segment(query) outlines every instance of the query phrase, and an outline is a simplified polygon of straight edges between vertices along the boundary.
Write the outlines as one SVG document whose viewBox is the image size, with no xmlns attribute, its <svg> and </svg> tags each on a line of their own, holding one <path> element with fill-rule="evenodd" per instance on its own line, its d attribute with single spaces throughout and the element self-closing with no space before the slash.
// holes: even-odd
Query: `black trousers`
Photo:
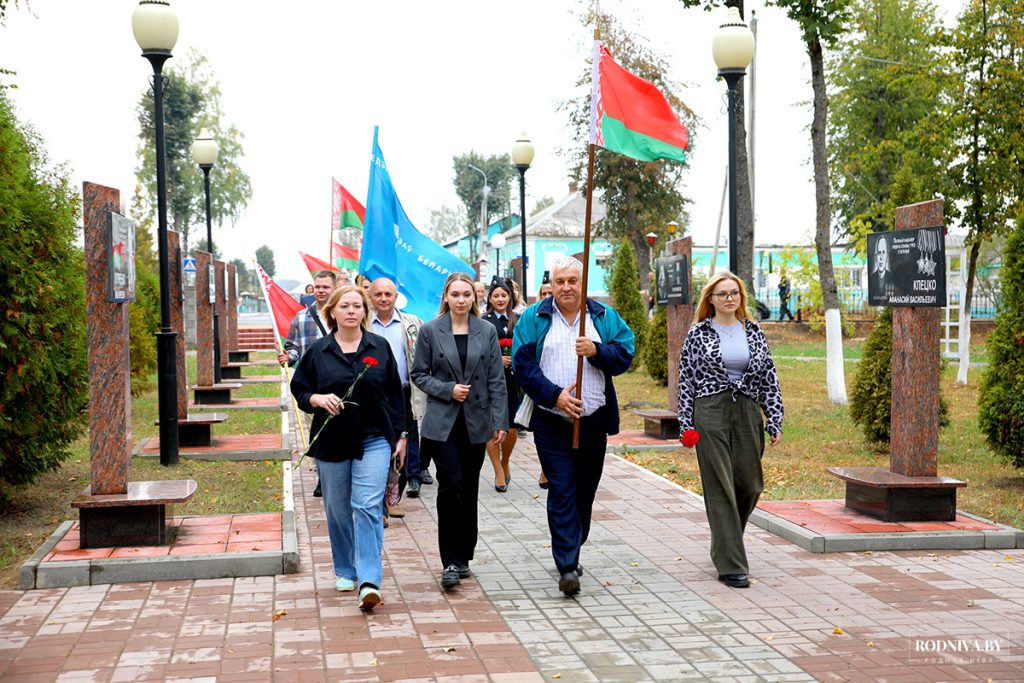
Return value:
<svg viewBox="0 0 1024 683">
<path fill-rule="evenodd" d="M 572 449 L 573 423 L 559 416 L 538 408 L 534 411 L 531 426 L 539 459 L 549 483 L 547 498 L 547 511 L 553 559 L 559 574 L 575 570 L 579 562 L 581 548 L 589 536 L 593 503 L 603 471 L 607 441 L 603 418 L 604 408 L 581 419 L 579 449 Z"/>
<path fill-rule="evenodd" d="M 435 463 L 437 485 L 438 541 L 442 566 L 456 565 L 460 566 L 467 565 L 473 559 L 478 537 L 478 501 L 480 473 L 485 456 L 485 443 L 473 444 L 469 439 L 463 414 L 461 410 L 447 441 L 442 442 L 425 438 L 421 438 L 421 453 L 426 453 Z"/>
<path fill-rule="evenodd" d="M 406 456 L 404 464 L 399 473 L 399 488 L 400 494 L 404 493 L 408 480 L 413 479 L 421 482 L 420 455 L 420 442 L 417 423 L 413 416 L 411 404 L 411 386 L 407 385 L 404 389 L 405 413 L 405 418 L 408 432 Z"/>
</svg>

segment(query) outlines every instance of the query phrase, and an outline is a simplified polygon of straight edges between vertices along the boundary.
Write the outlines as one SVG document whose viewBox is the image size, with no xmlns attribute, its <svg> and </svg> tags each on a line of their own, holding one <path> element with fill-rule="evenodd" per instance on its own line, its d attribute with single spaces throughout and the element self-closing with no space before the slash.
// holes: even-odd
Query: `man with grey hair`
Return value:
<svg viewBox="0 0 1024 683">
<path fill-rule="evenodd" d="M 551 274 L 552 295 L 523 311 L 513 331 L 512 363 L 518 383 L 537 408 L 526 426 L 533 431 L 538 457 L 549 482 L 547 507 L 552 553 L 559 577 L 559 589 L 568 597 L 580 591 L 580 551 L 589 534 L 593 501 L 602 474 L 608 435 L 619 432 L 619 412 L 612 377 L 628 370 L 634 356 L 634 333 L 614 309 L 591 299 L 583 301 L 582 263 L 571 256 L 557 260 Z M 575 419 L 580 421 L 578 450 L 572 446 Z M 583 357 L 582 386 L 577 386 L 577 363 Z M 585 322 L 584 334 L 579 334 L 581 313 Z"/>
<path fill-rule="evenodd" d="M 419 456 L 419 439 L 417 424 L 422 418 L 426 407 L 426 395 L 411 383 L 409 377 L 414 355 L 414 348 L 422 322 L 417 316 L 403 312 L 396 308 L 397 290 L 393 281 L 386 277 L 380 277 L 372 281 L 369 291 L 370 299 L 374 309 L 371 315 L 371 330 L 387 339 L 397 362 L 400 377 L 403 388 L 408 436 L 406 457 L 400 480 L 400 490 L 404 490 L 407 482 L 409 497 L 417 497 L 424 479 Z M 404 514 L 396 504 L 389 512 L 390 516 L 401 518 Z"/>
</svg>

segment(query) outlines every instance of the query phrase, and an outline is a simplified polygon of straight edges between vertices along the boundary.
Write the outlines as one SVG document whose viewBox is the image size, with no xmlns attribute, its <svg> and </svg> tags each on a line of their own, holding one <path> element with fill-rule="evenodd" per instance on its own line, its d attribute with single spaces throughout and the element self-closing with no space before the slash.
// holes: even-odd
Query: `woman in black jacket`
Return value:
<svg viewBox="0 0 1024 683">
<path fill-rule="evenodd" d="M 510 458 L 517 441 L 517 431 L 514 420 L 522 395 L 514 376 L 511 364 L 511 346 L 514 326 L 518 316 L 514 311 L 517 305 L 517 299 L 514 289 L 507 279 L 495 277 L 487 293 L 486 313 L 481 317 L 495 326 L 501 351 L 507 398 L 507 408 L 509 429 L 501 444 L 489 442 L 487 446 L 487 453 L 495 472 L 494 490 L 504 494 L 511 479 L 510 468 Z"/>
<path fill-rule="evenodd" d="M 370 303 L 362 287 L 344 285 L 333 293 L 324 306 L 331 333 L 315 342 L 301 357 L 291 381 L 291 390 L 302 410 L 314 413 L 309 452 L 315 459 L 321 485 L 338 591 L 353 591 L 358 584 L 360 607 L 367 611 L 381 602 L 383 528 L 382 505 L 391 459 L 396 456 L 400 468 L 406 448 L 404 397 L 395 358 L 386 339 L 368 331 Z"/>
</svg>

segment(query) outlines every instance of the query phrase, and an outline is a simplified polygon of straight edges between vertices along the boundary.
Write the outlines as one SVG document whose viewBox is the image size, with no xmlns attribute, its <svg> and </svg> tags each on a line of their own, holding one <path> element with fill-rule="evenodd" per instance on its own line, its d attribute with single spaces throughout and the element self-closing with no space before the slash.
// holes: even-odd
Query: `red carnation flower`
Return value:
<svg viewBox="0 0 1024 683">
<path fill-rule="evenodd" d="M 502 347 L 511 347 L 513 342 L 512 343 L 512 339 L 508 338 L 501 338 L 503 339 L 499 339 L 499 345 Z"/>
<path fill-rule="evenodd" d="M 367 356 L 362 361 L 365 366 L 370 367 L 375 367 L 379 364 L 377 360 L 371 356 Z"/>
<path fill-rule="evenodd" d="M 699 442 L 700 436 L 696 430 L 690 429 L 683 433 L 680 440 L 683 446 L 688 448 L 692 448 Z"/>
</svg>

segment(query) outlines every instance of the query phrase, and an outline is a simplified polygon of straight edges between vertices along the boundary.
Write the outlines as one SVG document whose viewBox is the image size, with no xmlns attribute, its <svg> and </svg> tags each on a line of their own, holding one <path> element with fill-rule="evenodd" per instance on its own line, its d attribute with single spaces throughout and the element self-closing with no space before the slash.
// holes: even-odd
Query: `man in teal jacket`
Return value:
<svg viewBox="0 0 1024 683">
<path fill-rule="evenodd" d="M 587 299 L 585 335 L 578 335 L 582 298 L 582 262 L 569 256 L 555 263 L 551 278 L 553 296 L 531 306 L 521 315 L 513 331 L 512 363 L 517 382 L 536 406 L 527 426 L 533 433 L 538 456 L 549 483 L 547 507 L 552 553 L 559 576 L 559 589 L 569 597 L 580 590 L 580 550 L 589 534 L 593 501 L 602 474 L 608 435 L 619 432 L 619 411 L 612 377 L 628 370 L 634 355 L 634 333 L 612 307 Z M 571 448 L 575 418 L 580 420 L 579 449 Z M 582 387 L 576 387 L 577 358 L 584 357 Z"/>
</svg>

